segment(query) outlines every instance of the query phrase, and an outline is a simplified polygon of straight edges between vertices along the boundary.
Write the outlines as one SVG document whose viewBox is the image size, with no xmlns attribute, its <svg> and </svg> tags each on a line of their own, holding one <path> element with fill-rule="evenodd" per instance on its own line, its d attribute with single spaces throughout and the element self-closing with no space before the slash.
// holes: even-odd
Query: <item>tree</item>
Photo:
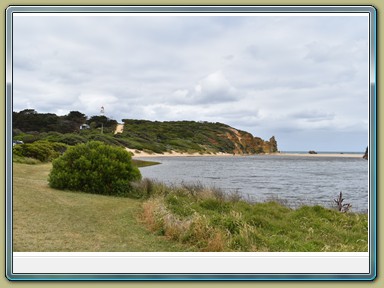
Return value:
<svg viewBox="0 0 384 288">
<path fill-rule="evenodd" d="M 71 132 L 78 131 L 80 126 L 81 125 L 85 123 L 87 119 L 86 115 L 78 111 L 70 111 L 67 115 L 63 116 L 61 122 L 62 126 L 65 126 L 70 127 L 68 132 Z"/>
<path fill-rule="evenodd" d="M 83 124 L 86 120 L 87 119 L 86 115 L 78 111 L 71 111 L 64 117 L 68 120 L 76 122 L 80 124 Z"/>
<path fill-rule="evenodd" d="M 49 176 L 49 184 L 52 188 L 65 189 L 76 191 L 81 191 L 89 193 L 119 196 L 132 196 L 133 189 L 130 183 L 141 179 L 140 171 L 132 165 L 131 156 L 124 148 L 110 146 L 98 141 L 91 141 L 84 144 L 79 144 L 70 148 L 60 157 L 53 161 L 53 166 Z"/>
</svg>

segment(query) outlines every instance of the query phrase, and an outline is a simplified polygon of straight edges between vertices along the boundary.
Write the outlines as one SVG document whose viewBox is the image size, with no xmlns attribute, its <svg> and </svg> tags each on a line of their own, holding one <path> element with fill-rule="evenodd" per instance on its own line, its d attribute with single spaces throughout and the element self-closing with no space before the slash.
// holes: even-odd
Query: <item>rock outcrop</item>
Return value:
<svg viewBox="0 0 384 288">
<path fill-rule="evenodd" d="M 368 147 L 367 147 L 365 152 L 363 156 L 364 159 L 368 160 Z"/>
<path fill-rule="evenodd" d="M 267 142 L 259 137 L 254 137 L 251 133 L 235 129 L 236 128 L 228 127 L 229 132 L 225 135 L 227 135 L 228 139 L 232 141 L 234 145 L 233 154 L 247 154 L 274 153 L 278 152 L 277 142 L 273 135 Z"/>
</svg>

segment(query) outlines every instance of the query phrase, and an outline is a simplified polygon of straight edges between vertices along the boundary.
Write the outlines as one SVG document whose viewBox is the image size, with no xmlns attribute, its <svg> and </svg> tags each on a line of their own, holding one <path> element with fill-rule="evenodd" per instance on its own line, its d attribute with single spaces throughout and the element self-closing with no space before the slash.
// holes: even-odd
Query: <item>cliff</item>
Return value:
<svg viewBox="0 0 384 288">
<path fill-rule="evenodd" d="M 274 137 L 266 141 L 247 132 L 239 130 L 225 124 L 219 123 L 187 121 L 171 121 L 165 122 L 142 120 L 124 119 L 124 127 L 123 132 L 119 134 L 119 137 L 126 140 L 129 148 L 140 150 L 147 150 L 159 153 L 173 151 L 208 153 L 215 153 L 220 152 L 241 155 L 278 152 L 277 143 Z"/>
</svg>

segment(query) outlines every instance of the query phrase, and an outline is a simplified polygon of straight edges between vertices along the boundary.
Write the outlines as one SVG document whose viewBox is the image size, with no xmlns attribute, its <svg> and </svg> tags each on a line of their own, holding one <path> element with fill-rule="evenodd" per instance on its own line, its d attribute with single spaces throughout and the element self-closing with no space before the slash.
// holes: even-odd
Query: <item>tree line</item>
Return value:
<svg viewBox="0 0 384 288">
<path fill-rule="evenodd" d="M 25 133 L 32 132 L 36 132 L 40 133 L 45 132 L 72 133 L 80 130 L 80 126 L 83 124 L 88 124 L 92 128 L 98 128 L 102 126 L 108 128 L 115 128 L 118 122 L 103 115 L 96 115 L 89 118 L 84 114 L 78 111 L 70 111 L 67 115 L 61 116 L 51 113 L 39 113 L 33 109 L 25 109 L 19 112 L 13 112 L 12 119 L 13 133 L 23 132 Z"/>
</svg>

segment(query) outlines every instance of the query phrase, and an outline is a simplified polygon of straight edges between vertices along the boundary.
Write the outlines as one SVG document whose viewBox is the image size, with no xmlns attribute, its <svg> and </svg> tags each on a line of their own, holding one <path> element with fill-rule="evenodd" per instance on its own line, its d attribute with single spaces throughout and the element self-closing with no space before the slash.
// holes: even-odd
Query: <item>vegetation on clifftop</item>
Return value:
<svg viewBox="0 0 384 288">
<path fill-rule="evenodd" d="M 270 153 L 277 152 L 277 144 L 273 136 L 270 141 L 265 141 L 260 138 L 256 138 L 250 133 L 233 128 L 225 124 L 219 123 L 187 121 L 167 121 L 163 122 L 157 121 L 140 120 L 124 119 L 124 131 L 119 137 L 127 140 L 127 144 L 131 147 L 138 150 L 150 150 L 159 153 L 170 151 L 179 151 L 191 153 L 195 152 L 204 153 L 216 153 L 247 154 Z"/>
<path fill-rule="evenodd" d="M 166 122 L 144 120 L 124 119 L 124 128 L 122 133 L 115 133 L 117 121 L 103 116 L 94 116 L 88 117 L 79 111 L 71 111 L 68 115 L 60 116 L 50 113 L 39 113 L 31 108 L 18 112 L 13 112 L 13 139 L 22 141 L 26 143 L 32 143 L 41 140 L 52 142 L 57 142 L 72 146 L 93 140 L 116 146 L 120 146 L 147 152 L 160 153 L 175 151 L 179 152 L 208 154 L 213 153 L 248 154 L 273 153 L 278 151 L 277 143 L 274 136 L 266 141 L 247 132 L 239 130 L 221 123 L 186 121 L 164 121 Z M 80 129 L 81 124 L 87 124 L 86 129 Z"/>
</svg>

